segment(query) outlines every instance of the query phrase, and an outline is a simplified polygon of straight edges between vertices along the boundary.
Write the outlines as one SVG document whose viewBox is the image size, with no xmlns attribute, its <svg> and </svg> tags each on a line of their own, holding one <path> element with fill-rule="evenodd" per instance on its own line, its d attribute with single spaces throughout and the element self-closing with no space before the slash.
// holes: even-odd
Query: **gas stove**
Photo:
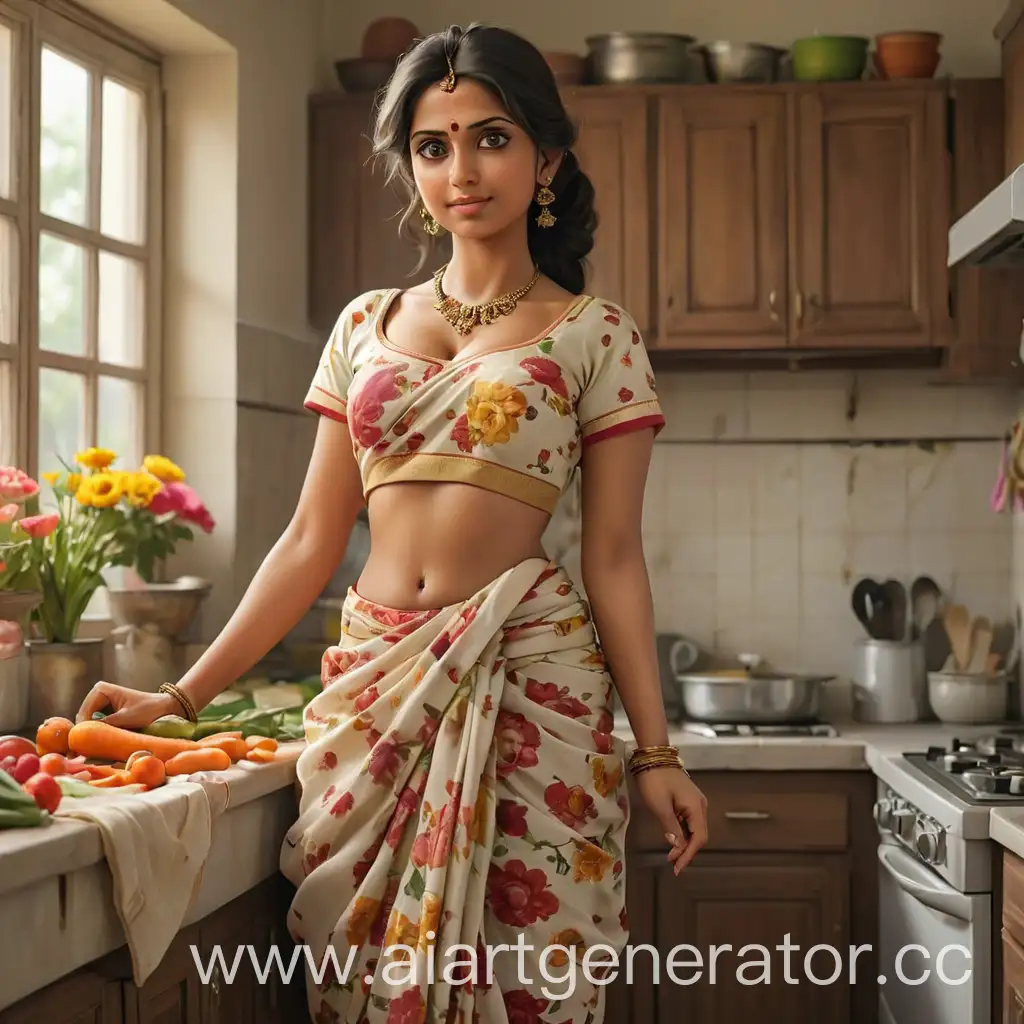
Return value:
<svg viewBox="0 0 1024 1024">
<path fill-rule="evenodd" d="M 712 739 L 716 738 L 751 737 L 776 738 L 819 737 L 832 738 L 838 736 L 837 730 L 828 723 L 818 721 L 805 723 L 706 723 L 683 721 L 681 725 L 682 730 L 689 734 Z"/>
<path fill-rule="evenodd" d="M 976 737 L 966 741 L 954 738 L 948 747 L 930 747 L 923 753 L 911 752 L 904 755 L 907 761 L 934 779 L 949 792 L 972 803 L 1024 803 L 1024 733 L 1007 732 Z"/>
</svg>

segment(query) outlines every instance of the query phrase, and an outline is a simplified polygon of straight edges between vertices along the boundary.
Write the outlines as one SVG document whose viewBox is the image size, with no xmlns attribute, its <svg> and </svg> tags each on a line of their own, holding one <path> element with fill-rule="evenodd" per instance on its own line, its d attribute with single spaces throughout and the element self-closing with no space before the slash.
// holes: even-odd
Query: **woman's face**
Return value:
<svg viewBox="0 0 1024 1024">
<path fill-rule="evenodd" d="M 513 122 L 499 100 L 489 90 L 474 81 L 462 79 L 451 94 L 437 86 L 427 89 L 415 109 L 410 135 L 410 154 L 415 182 L 424 205 L 437 222 L 456 236 L 480 239 L 492 237 L 525 216 L 539 185 L 553 177 L 557 165 L 546 161 L 527 134 Z"/>
</svg>

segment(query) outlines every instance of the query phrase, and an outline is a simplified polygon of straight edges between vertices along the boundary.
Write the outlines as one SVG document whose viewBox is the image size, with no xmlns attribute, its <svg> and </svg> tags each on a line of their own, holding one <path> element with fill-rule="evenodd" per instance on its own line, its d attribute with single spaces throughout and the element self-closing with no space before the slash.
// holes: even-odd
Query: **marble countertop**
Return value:
<svg viewBox="0 0 1024 1024">
<path fill-rule="evenodd" d="M 1024 808 L 1001 807 L 993 809 L 990 815 L 989 823 L 990 837 L 1005 848 L 1020 857 L 1024 858 Z"/>
</svg>

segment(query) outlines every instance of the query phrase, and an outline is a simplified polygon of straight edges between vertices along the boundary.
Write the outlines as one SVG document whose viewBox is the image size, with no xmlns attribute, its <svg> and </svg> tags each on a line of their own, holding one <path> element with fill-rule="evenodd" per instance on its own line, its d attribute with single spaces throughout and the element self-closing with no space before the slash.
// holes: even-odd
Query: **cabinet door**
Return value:
<svg viewBox="0 0 1024 1024">
<path fill-rule="evenodd" d="M 1024 17 L 1021 17 L 1002 44 L 1002 62 L 1005 87 L 1006 127 L 1005 175 L 1009 175 L 1024 163 Z"/>
<path fill-rule="evenodd" d="M 140 988 L 130 981 L 124 982 L 124 1024 L 202 1024 L 201 1005 L 206 995 L 192 955 L 192 946 L 198 942 L 198 931 L 192 927 L 178 933 L 160 964 Z"/>
<path fill-rule="evenodd" d="M 947 249 L 950 206 L 945 87 L 941 84 L 857 83 L 854 89 L 845 84 L 802 87 L 795 92 L 796 126 L 792 184 L 794 237 L 793 258 L 794 298 L 791 334 L 794 344 L 808 347 L 925 348 L 941 338 L 948 322 Z"/>
<path fill-rule="evenodd" d="M 384 164 L 374 165 L 371 159 L 372 103 L 367 97 L 342 95 L 315 99 L 310 108 L 310 269 L 309 319 L 321 331 L 331 328 L 347 302 L 366 290 L 415 284 L 443 261 L 444 245 L 418 276 L 410 277 L 419 257 L 413 244 L 398 235 L 399 217 L 406 204 L 396 190 L 384 183 Z"/>
<path fill-rule="evenodd" d="M 660 339 L 663 347 L 707 350 L 777 348 L 786 345 L 787 289 L 786 102 L 784 94 L 716 87 L 681 91 L 661 99 L 658 174 L 658 278 Z"/>
<path fill-rule="evenodd" d="M 587 96 L 570 90 L 564 98 L 570 115 L 578 123 L 579 137 L 574 150 L 582 168 L 594 184 L 598 222 L 594 248 L 588 259 L 587 291 L 622 306 L 630 312 L 642 332 L 651 330 L 650 232 L 651 214 L 648 183 L 649 141 L 647 118 L 647 101 L 643 95 L 619 95 Z"/>
<path fill-rule="evenodd" d="M 120 982 L 111 980 L 86 969 L 70 975 L 25 998 L 12 1006 L 0 1012 L 0 1024 L 122 1024 L 122 987 Z"/>
<path fill-rule="evenodd" d="M 1003 948 L 1003 983 L 1002 1020 L 1003 1024 L 1024 1024 L 1024 951 L 1005 928 L 1002 932 Z"/>
<path fill-rule="evenodd" d="M 702 855 L 677 878 L 669 867 L 651 865 L 657 876 L 657 945 L 661 958 L 661 978 L 657 988 L 657 1024 L 674 1024 L 678 1021 L 816 1021 L 845 1024 L 850 1021 L 848 898 L 850 879 L 844 859 L 825 856 L 798 864 L 744 857 L 744 862 Z M 815 953 L 810 968 L 819 984 L 805 974 L 805 954 L 818 943 L 833 946 L 844 960 L 839 968 L 828 953 Z M 675 981 L 667 972 L 669 952 L 675 948 Z M 780 948 L 788 935 L 790 952 Z M 832 984 L 820 983 L 837 973 Z"/>
</svg>

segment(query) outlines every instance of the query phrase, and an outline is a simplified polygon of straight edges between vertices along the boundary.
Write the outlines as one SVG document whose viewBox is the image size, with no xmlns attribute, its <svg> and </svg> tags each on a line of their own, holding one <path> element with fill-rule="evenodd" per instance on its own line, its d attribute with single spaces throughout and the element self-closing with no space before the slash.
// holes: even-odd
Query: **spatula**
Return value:
<svg viewBox="0 0 1024 1024">
<path fill-rule="evenodd" d="M 965 606 L 958 604 L 950 604 L 944 611 L 944 626 L 949 637 L 953 655 L 957 669 L 961 671 L 965 670 L 969 664 L 971 653 L 971 621 L 969 613 Z"/>
<path fill-rule="evenodd" d="M 993 633 L 990 621 L 985 616 L 980 616 L 974 619 L 971 628 L 971 646 L 968 669 L 971 674 L 980 674 L 986 671 L 992 643 Z"/>
</svg>

